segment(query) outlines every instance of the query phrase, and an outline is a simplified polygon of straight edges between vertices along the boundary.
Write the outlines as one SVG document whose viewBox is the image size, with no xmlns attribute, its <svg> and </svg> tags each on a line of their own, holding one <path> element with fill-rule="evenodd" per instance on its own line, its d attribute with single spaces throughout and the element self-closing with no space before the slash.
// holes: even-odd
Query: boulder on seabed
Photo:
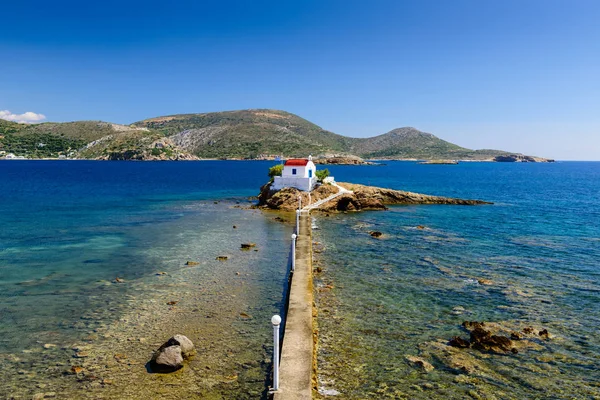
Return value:
<svg viewBox="0 0 600 400">
<path fill-rule="evenodd" d="M 183 367 L 183 359 L 181 347 L 177 345 L 173 345 L 158 349 L 156 354 L 152 361 L 153 367 L 154 370 L 160 372 L 172 372 L 177 370 Z"/>
<path fill-rule="evenodd" d="M 171 338 L 160 347 L 154 355 L 151 361 L 152 369 L 158 372 L 173 372 L 183 367 L 183 360 L 189 358 L 195 353 L 195 349 L 193 343 L 190 339 L 183 335 L 178 334 Z"/>
<path fill-rule="evenodd" d="M 178 342 L 182 352 L 183 357 L 187 359 L 188 358 L 195 354 L 195 348 L 193 343 L 190 339 L 183 335 L 178 334 L 169 339 Z"/>
</svg>

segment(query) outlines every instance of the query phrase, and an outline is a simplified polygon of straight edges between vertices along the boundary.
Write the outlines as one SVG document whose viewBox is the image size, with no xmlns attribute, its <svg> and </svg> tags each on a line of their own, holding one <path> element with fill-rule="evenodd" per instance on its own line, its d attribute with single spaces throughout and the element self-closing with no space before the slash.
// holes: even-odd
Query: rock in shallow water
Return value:
<svg viewBox="0 0 600 400">
<path fill-rule="evenodd" d="M 471 347 L 483 351 L 487 351 L 495 353 L 503 353 L 510 352 L 517 353 L 516 349 L 513 349 L 511 339 L 505 336 L 495 335 L 487 329 L 484 322 L 470 321 L 464 321 L 462 325 L 466 329 L 470 331 L 470 340 L 468 341 L 464 340 L 459 337 L 455 337 L 450 340 L 449 345 L 456 347 L 463 348 L 468 347 L 467 344 Z"/>
<path fill-rule="evenodd" d="M 471 346 L 470 345 L 469 341 L 465 340 L 458 336 L 454 336 L 456 337 L 451 338 L 448 344 L 453 347 L 463 348 L 467 348 Z"/>
<path fill-rule="evenodd" d="M 193 343 L 190 339 L 183 335 L 178 334 L 172 337 L 159 348 L 152 359 L 151 362 L 152 369 L 157 372 L 173 372 L 183 367 L 183 359 L 193 356 L 195 352 L 195 348 Z"/>
<path fill-rule="evenodd" d="M 160 348 L 156 356 L 153 361 L 153 370 L 160 372 L 172 372 L 177 370 L 183 367 L 183 359 L 181 346 L 176 345 Z"/>
<path fill-rule="evenodd" d="M 423 359 L 419 357 L 413 356 L 406 356 L 406 360 L 423 370 L 425 372 L 429 372 L 435 369 L 433 365 Z"/>
<path fill-rule="evenodd" d="M 177 342 L 181 348 L 182 354 L 184 358 L 188 358 L 193 355 L 195 354 L 195 348 L 193 343 L 190 339 L 183 335 L 178 334 L 169 340 L 173 340 Z"/>
</svg>

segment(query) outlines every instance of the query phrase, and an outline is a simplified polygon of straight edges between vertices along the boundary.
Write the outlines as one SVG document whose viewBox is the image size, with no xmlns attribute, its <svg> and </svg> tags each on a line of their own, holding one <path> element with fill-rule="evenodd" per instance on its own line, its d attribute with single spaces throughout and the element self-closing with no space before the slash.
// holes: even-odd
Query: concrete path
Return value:
<svg viewBox="0 0 600 400">
<path fill-rule="evenodd" d="M 284 339 L 281 352 L 279 377 L 280 381 L 279 390 L 274 392 L 273 400 L 283 400 L 312 399 L 312 389 L 313 355 L 314 348 L 313 337 L 313 297 L 312 264 L 312 236 L 311 219 L 308 211 L 301 212 L 299 233 L 296 245 L 296 263 L 289 294 L 289 305 L 287 313 Z"/>
<path fill-rule="evenodd" d="M 279 377 L 279 390 L 273 393 L 273 400 L 312 400 L 314 350 L 313 331 L 313 287 L 312 264 L 312 223 L 310 215 L 310 210 L 316 209 L 325 203 L 347 193 L 354 193 L 334 183 L 331 183 L 338 188 L 338 192 L 313 204 L 304 207 L 300 214 L 300 221 L 298 236 L 296 244 L 296 258 L 295 271 L 292 275 L 283 344 L 281 350 Z"/>
<path fill-rule="evenodd" d="M 344 188 L 340 186 L 337 183 L 333 182 L 331 184 L 338 188 L 338 193 L 336 193 L 324 199 L 320 200 L 315 203 L 306 206 L 301 210 L 304 211 L 309 211 L 315 209 L 316 209 L 327 202 L 332 200 L 344 194 L 349 193 L 353 193 L 353 192 Z"/>
</svg>

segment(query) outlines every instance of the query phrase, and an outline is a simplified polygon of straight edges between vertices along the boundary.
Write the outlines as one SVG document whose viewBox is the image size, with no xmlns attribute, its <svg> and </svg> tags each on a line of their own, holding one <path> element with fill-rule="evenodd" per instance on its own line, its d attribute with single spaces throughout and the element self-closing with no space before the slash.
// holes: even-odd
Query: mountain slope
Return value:
<svg viewBox="0 0 600 400">
<path fill-rule="evenodd" d="M 90 159 L 112 159 L 116 160 L 135 159 L 187 159 L 192 158 L 188 154 L 180 152 L 172 142 L 164 137 L 162 133 L 143 128 L 131 127 L 99 121 L 82 121 L 62 123 L 24 124 L 0 120 L 0 151 L 30 158 L 56 158 L 62 156 Z"/>
<path fill-rule="evenodd" d="M 231 157 L 254 158 L 261 154 L 273 154 L 291 156 L 303 156 L 328 152 L 346 152 L 352 139 L 327 131 L 312 123 L 293 114 L 278 110 L 255 109 L 247 110 L 208 113 L 204 114 L 186 114 L 154 118 L 134 123 L 133 126 L 148 128 L 159 131 L 172 138 L 174 142 L 184 150 L 201 157 Z"/>
<path fill-rule="evenodd" d="M 405 127 L 396 129 L 381 135 L 369 138 L 359 139 L 355 139 L 350 149 L 351 153 L 356 154 L 364 158 L 402 158 L 433 159 L 437 158 L 452 159 L 483 159 L 492 158 L 496 156 L 510 154 L 506 152 L 494 150 L 473 150 L 467 149 L 443 140 L 429 133 L 422 132 L 412 127 Z"/>
</svg>

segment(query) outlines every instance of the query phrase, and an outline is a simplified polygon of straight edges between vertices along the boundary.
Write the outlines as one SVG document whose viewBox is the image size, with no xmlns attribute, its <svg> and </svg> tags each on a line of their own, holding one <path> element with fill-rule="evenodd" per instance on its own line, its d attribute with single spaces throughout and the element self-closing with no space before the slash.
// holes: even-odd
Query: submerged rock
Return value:
<svg viewBox="0 0 600 400">
<path fill-rule="evenodd" d="M 436 368 L 431 364 L 423 359 L 419 357 L 413 356 L 406 356 L 405 358 L 411 363 L 416 366 L 420 368 L 425 372 L 430 372 Z"/>
<path fill-rule="evenodd" d="M 376 238 L 380 238 L 383 234 L 382 232 L 376 231 L 370 231 L 369 233 L 372 237 Z"/>
<path fill-rule="evenodd" d="M 470 345 L 469 341 L 462 338 L 458 336 L 454 336 L 456 337 L 451 338 L 448 344 L 453 347 L 463 348 L 467 348 L 471 346 Z"/>
<path fill-rule="evenodd" d="M 193 261 L 188 261 L 184 264 L 187 266 L 196 266 L 200 264 L 199 262 Z"/>
<path fill-rule="evenodd" d="M 84 368 L 80 366 L 75 365 L 71 367 L 70 372 L 75 375 L 83 372 L 84 370 Z"/>
<path fill-rule="evenodd" d="M 452 338 L 449 344 L 455 347 L 469 347 L 464 345 L 465 343 L 469 343 L 470 347 L 479 350 L 497 353 L 518 352 L 513 347 L 512 340 L 508 337 L 499 335 L 495 335 L 489 330 L 485 328 L 485 322 L 469 321 L 464 321 L 462 325 L 466 329 L 470 331 L 470 338 L 469 342 L 459 337 Z"/>
<path fill-rule="evenodd" d="M 454 315 L 460 315 L 466 312 L 466 310 L 461 306 L 455 306 L 450 313 Z"/>
<path fill-rule="evenodd" d="M 241 245 L 241 249 L 246 250 L 256 247 L 256 244 L 254 243 L 242 243 Z"/>
<path fill-rule="evenodd" d="M 488 331 L 479 327 L 471 331 L 470 338 L 470 342 L 472 347 L 476 349 L 487 351 L 498 352 L 507 352 L 511 350 L 512 346 L 512 342 L 510 338 L 503 336 L 493 335 Z"/>
</svg>

